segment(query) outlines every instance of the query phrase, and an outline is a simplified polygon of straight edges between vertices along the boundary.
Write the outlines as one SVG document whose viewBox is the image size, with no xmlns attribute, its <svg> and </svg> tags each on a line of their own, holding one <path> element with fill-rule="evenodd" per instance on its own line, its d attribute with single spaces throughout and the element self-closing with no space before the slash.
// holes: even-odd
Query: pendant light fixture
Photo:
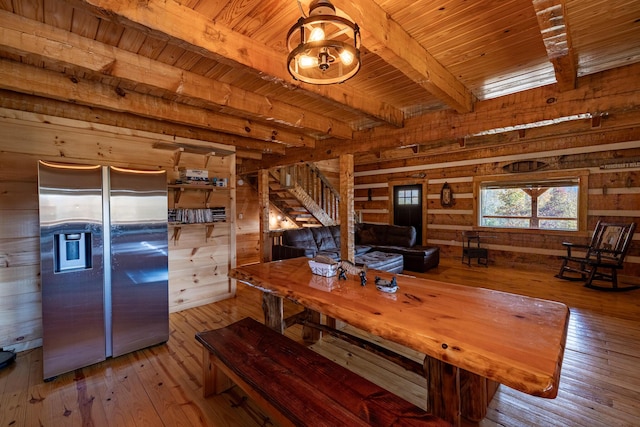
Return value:
<svg viewBox="0 0 640 427">
<path fill-rule="evenodd" d="M 296 24 L 292 26 L 287 35 L 287 44 L 289 52 L 287 63 L 289 72 L 294 79 L 307 83 L 320 85 L 341 83 L 352 77 L 359 71 L 361 66 L 360 55 L 360 33 L 358 25 L 343 17 L 336 15 L 335 7 L 327 0 L 313 0 L 309 7 L 309 17 L 301 17 Z"/>
</svg>

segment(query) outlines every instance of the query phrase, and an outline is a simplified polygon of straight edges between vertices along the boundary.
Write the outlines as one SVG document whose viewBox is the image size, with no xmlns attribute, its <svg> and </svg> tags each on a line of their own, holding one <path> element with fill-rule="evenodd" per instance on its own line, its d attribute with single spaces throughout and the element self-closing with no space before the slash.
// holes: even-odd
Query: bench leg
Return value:
<svg viewBox="0 0 640 427">
<path fill-rule="evenodd" d="M 454 366 L 431 357 L 427 356 L 424 361 L 424 367 L 428 385 L 427 408 L 432 414 L 447 421 L 456 427 L 460 426 L 461 418 L 460 369 Z"/>
<path fill-rule="evenodd" d="M 219 394 L 226 390 L 230 389 L 233 385 L 233 383 L 229 377 L 220 370 L 216 364 L 216 359 L 215 355 L 211 354 L 208 349 L 203 347 L 203 358 L 202 362 L 203 370 L 203 396 L 207 397 L 213 394 Z"/>
</svg>

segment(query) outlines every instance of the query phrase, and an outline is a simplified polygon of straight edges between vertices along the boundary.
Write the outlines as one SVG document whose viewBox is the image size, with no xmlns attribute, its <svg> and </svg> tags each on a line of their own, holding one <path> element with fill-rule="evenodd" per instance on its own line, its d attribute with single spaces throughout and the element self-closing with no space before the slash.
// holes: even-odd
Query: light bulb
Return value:
<svg viewBox="0 0 640 427">
<path fill-rule="evenodd" d="M 351 65 L 354 59 L 354 58 L 353 54 L 349 51 L 347 50 L 343 50 L 339 55 L 343 64 L 346 65 Z"/>
<path fill-rule="evenodd" d="M 309 42 L 318 41 L 320 41 L 325 39 L 325 35 L 324 30 L 320 27 L 314 27 L 309 36 Z"/>
<path fill-rule="evenodd" d="M 299 67 L 304 69 L 309 68 L 316 67 L 318 64 L 318 59 L 319 58 L 306 55 L 303 55 L 298 58 L 298 63 Z"/>
</svg>

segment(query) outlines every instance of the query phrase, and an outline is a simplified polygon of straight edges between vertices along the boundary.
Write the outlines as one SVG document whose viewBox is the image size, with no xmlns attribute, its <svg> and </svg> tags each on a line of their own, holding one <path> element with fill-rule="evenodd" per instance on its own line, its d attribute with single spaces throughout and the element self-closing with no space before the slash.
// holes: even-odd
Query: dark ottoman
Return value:
<svg viewBox="0 0 640 427">
<path fill-rule="evenodd" d="M 373 251 L 355 257 L 356 264 L 364 264 L 369 269 L 373 269 L 385 271 L 393 273 L 401 273 L 404 267 L 403 260 L 403 256 L 399 254 L 381 252 L 377 251 Z"/>
</svg>

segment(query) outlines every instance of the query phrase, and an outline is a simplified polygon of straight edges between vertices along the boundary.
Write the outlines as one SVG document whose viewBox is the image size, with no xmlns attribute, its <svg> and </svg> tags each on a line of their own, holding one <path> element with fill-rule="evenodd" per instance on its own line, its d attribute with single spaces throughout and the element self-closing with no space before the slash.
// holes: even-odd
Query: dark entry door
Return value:
<svg viewBox="0 0 640 427">
<path fill-rule="evenodd" d="M 401 186 L 394 186 L 394 214 L 393 216 L 395 225 L 410 226 L 414 226 L 417 232 L 416 245 L 422 244 L 422 185 L 403 185 Z"/>
</svg>

